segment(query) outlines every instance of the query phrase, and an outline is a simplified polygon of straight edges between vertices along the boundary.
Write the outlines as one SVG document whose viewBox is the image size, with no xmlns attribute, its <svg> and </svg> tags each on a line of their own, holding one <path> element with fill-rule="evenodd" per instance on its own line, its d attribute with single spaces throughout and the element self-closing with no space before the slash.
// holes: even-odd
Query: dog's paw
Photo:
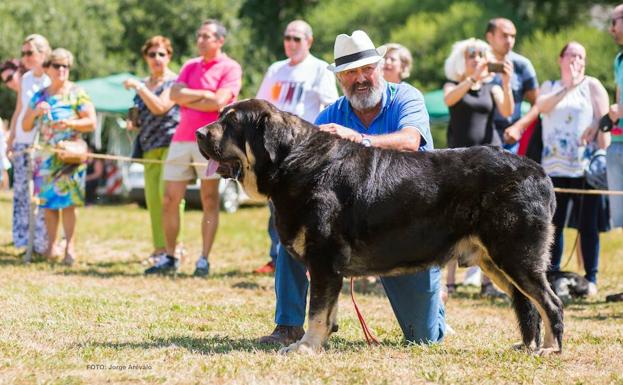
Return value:
<svg viewBox="0 0 623 385">
<path fill-rule="evenodd" d="M 520 342 L 512 345 L 512 350 L 528 353 L 534 353 L 537 351 L 536 344 L 533 342 L 528 346 L 523 343 L 524 342 Z"/>
<path fill-rule="evenodd" d="M 561 354 L 561 350 L 557 348 L 542 348 L 538 350 L 535 353 L 540 356 L 548 356 L 556 354 Z"/>
<path fill-rule="evenodd" d="M 306 342 L 299 341 L 290 345 L 279 350 L 279 354 L 290 354 L 295 353 L 304 354 L 308 354 L 312 355 L 317 353 L 321 348 L 317 346 L 317 348 L 312 346 Z"/>
</svg>

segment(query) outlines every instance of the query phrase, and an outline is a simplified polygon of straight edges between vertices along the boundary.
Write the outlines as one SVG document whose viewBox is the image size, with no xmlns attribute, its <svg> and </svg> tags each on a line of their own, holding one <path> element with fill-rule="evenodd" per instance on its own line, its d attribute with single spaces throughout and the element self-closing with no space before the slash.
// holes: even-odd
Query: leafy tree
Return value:
<svg viewBox="0 0 623 385">
<path fill-rule="evenodd" d="M 246 48 L 246 42 L 240 40 L 237 36 L 240 25 L 237 15 L 243 0 L 213 0 L 209 2 L 201 0 L 184 0 L 180 1 L 160 0 L 143 1 L 135 0 L 119 0 L 119 18 L 123 27 L 123 45 L 116 48 L 129 58 L 136 72 L 146 72 L 146 68 L 140 54 L 140 50 L 145 41 L 154 35 L 162 35 L 170 39 L 174 48 L 173 68 L 179 68 L 189 58 L 196 56 L 195 41 L 195 32 L 205 19 L 217 19 L 228 28 L 229 34 L 224 50 L 231 54 L 235 59 L 240 60 Z"/>
<path fill-rule="evenodd" d="M 116 3 L 106 0 L 89 0 L 88 3 L 80 0 L 49 0 L 45 2 L 14 0 L 0 2 L 0 37 L 0 58 L 18 57 L 23 39 L 30 33 L 40 33 L 48 39 L 52 47 L 63 47 L 71 51 L 75 57 L 75 66 L 72 70 L 72 77 L 76 79 L 108 74 L 118 69 L 127 67 L 125 57 L 111 52 L 111 47 L 122 45 L 122 26 L 118 19 Z M 0 116 L 6 118 L 10 117 L 15 103 L 4 103 L 15 100 L 11 92 L 3 87 L 0 98 L 3 102 L 0 106 Z"/>
</svg>

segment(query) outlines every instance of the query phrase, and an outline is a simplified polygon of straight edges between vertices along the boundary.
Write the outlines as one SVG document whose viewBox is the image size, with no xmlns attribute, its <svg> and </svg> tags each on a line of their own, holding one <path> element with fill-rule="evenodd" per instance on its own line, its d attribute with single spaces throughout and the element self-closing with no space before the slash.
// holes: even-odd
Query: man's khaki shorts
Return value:
<svg viewBox="0 0 623 385">
<path fill-rule="evenodd" d="M 175 162 L 175 164 L 167 163 L 164 166 L 164 172 L 163 179 L 166 181 L 193 181 L 198 178 L 204 180 L 212 180 L 221 178 L 217 173 L 209 177 L 205 175 L 208 166 L 190 165 L 190 163 L 202 163 L 207 165 L 208 160 L 203 157 L 199 151 L 198 146 L 196 142 L 171 142 L 166 162 Z"/>
</svg>

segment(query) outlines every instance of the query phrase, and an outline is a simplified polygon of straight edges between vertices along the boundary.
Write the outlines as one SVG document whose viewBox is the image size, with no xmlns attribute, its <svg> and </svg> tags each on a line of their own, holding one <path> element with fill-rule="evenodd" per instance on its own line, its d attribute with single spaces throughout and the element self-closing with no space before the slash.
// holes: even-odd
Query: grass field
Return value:
<svg viewBox="0 0 623 385">
<path fill-rule="evenodd" d="M 519 338 L 510 306 L 502 301 L 494 302 L 478 298 L 475 288 L 463 288 L 447 303 L 447 318 L 456 333 L 437 346 L 403 345 L 399 329 L 388 302 L 377 287 L 357 297 L 367 321 L 382 342 L 382 347 L 367 348 L 346 289 L 342 293 L 339 319 L 340 331 L 331 338 L 326 351 L 316 356 L 279 356 L 274 349 L 255 344 L 256 338 L 272 330 L 274 304 L 273 277 L 252 275 L 251 270 L 265 262 L 268 243 L 265 228 L 268 213 L 265 207 L 245 208 L 234 214 L 223 215 L 211 259 L 213 274 L 207 279 L 192 278 L 193 263 L 200 248 L 200 211 L 187 211 L 185 244 L 190 256 L 182 265 L 182 273 L 176 278 L 143 277 L 141 261 L 150 251 L 147 212 L 133 205 L 99 206 L 79 210 L 76 266 L 67 268 L 41 261 L 23 266 L 18 250 L 11 247 L 11 196 L 5 193 L 0 195 L 0 383 L 89 384 L 93 383 L 228 384 L 510 384 L 623 384 L 623 304 L 604 303 L 605 294 L 623 290 L 623 237 L 620 231 L 603 234 L 599 297 L 567 306 L 563 355 L 550 357 L 531 356 L 509 349 Z"/>
</svg>

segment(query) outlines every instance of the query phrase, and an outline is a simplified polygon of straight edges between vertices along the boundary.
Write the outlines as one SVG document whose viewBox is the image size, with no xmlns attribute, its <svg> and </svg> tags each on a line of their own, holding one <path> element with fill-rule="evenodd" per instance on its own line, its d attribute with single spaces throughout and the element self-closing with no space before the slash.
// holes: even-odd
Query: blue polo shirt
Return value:
<svg viewBox="0 0 623 385">
<path fill-rule="evenodd" d="M 524 98 L 525 92 L 539 87 L 536 72 L 531 62 L 527 58 L 512 51 L 507 56 L 513 66 L 513 73 L 511 77 L 511 87 L 515 104 L 513 114 L 507 118 L 501 115 L 496 109 L 494 113 L 494 121 L 496 129 L 503 130 L 521 118 L 521 104 Z M 493 80 L 494 84 L 502 85 L 502 79 L 500 74 L 496 74 Z"/>
<path fill-rule="evenodd" d="M 388 82 L 382 97 L 380 112 L 374 119 L 369 127 L 364 126 L 353 110 L 348 100 L 343 96 L 320 112 L 314 124 L 318 125 L 332 123 L 350 128 L 360 133 L 370 135 L 380 135 L 396 132 L 406 127 L 414 127 L 420 132 L 421 138 L 419 150 L 433 150 L 433 143 L 429 125 L 429 116 L 425 106 L 423 95 L 416 88 L 404 83 L 397 84 Z"/>
</svg>

